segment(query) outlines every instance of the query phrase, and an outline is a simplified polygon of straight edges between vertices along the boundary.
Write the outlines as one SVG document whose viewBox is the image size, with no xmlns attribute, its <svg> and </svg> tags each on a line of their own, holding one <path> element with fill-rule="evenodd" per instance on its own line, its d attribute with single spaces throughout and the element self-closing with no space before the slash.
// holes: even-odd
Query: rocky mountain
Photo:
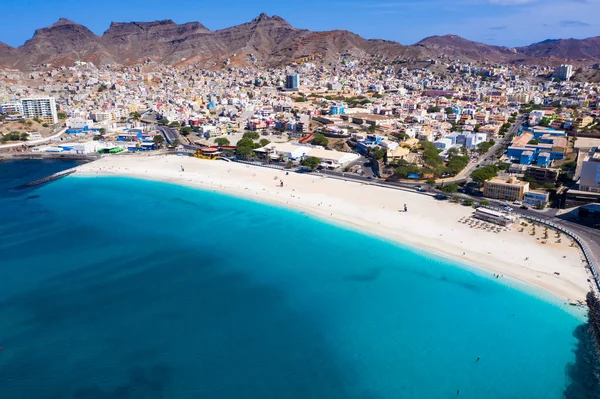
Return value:
<svg viewBox="0 0 600 399">
<path fill-rule="evenodd" d="M 101 38 L 103 45 L 113 54 L 119 55 L 122 63 L 134 63 L 144 58 L 148 58 L 161 62 L 177 62 L 179 58 L 184 58 L 199 54 L 217 55 L 223 52 L 222 44 L 212 40 L 212 32 L 198 22 L 194 22 L 183 24 L 177 24 L 170 20 L 161 21 L 121 23 L 113 22 Z"/>
<path fill-rule="evenodd" d="M 147 22 L 112 23 L 107 31 L 100 37 L 80 24 L 64 19 L 46 28 L 36 30 L 35 35 L 21 47 L 14 48 L 0 43 L 0 65 L 25 69 L 35 65 L 46 63 L 69 65 L 77 60 L 90 61 L 99 64 L 132 64 L 148 59 L 165 64 L 198 63 L 205 66 L 222 67 L 227 59 L 237 66 L 247 65 L 254 62 L 263 66 L 276 66 L 291 62 L 299 58 L 333 60 L 343 55 L 384 57 L 393 60 L 414 61 L 439 58 L 478 62 L 540 63 L 553 64 L 566 61 L 600 62 L 600 37 L 584 39 L 550 40 L 524 47 L 512 48 L 493 46 L 475 42 L 453 35 L 428 37 L 413 45 L 405 46 L 393 41 L 365 39 L 349 31 L 338 30 L 318 32 L 295 28 L 279 16 L 269 16 L 263 13 L 250 22 L 213 32 L 198 22 L 178 24 L 170 20 Z"/>
<path fill-rule="evenodd" d="M 114 62 L 117 58 L 103 46 L 99 37 L 84 26 L 65 19 L 61 19 L 49 27 L 36 30 L 33 37 L 22 46 L 14 50 L 7 64 L 22 68 L 43 63 L 66 64 L 71 64 L 75 61 L 83 59 L 99 63 Z"/>
<path fill-rule="evenodd" d="M 517 51 L 511 48 L 488 45 L 471 41 L 455 35 L 446 35 L 444 36 L 434 36 L 423 39 L 413 46 L 418 47 L 422 47 L 428 51 L 431 57 L 443 56 L 449 58 L 455 58 L 476 61 L 481 61 L 504 62 L 514 59 L 517 55 Z"/>
<path fill-rule="evenodd" d="M 4 43 L 0 42 L 0 65 L 2 64 L 2 60 L 8 60 L 12 55 L 13 50 L 14 52 L 14 48 Z"/>
<path fill-rule="evenodd" d="M 536 59 L 544 59 L 562 61 L 568 60 L 597 62 L 600 58 L 600 37 L 591 37 L 582 40 L 574 39 L 563 39 L 547 40 L 524 47 L 517 48 L 518 52 L 528 57 Z"/>
</svg>

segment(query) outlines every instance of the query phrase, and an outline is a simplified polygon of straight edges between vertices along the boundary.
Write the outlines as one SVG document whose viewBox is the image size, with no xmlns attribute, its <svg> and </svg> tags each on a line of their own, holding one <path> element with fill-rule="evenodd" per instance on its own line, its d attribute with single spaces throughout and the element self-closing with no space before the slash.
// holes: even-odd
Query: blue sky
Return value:
<svg viewBox="0 0 600 399">
<path fill-rule="evenodd" d="M 236 0 L 216 1 L 194 0 L 19 0 L 2 2 L 0 16 L 0 41 L 13 46 L 20 46 L 33 35 L 35 29 L 49 26 L 62 16 L 84 25 L 100 35 L 109 27 L 111 21 L 127 22 L 171 19 L 178 23 L 198 21 L 213 30 L 249 21 L 262 12 L 272 15 L 279 15 L 295 27 L 315 30 L 348 29 L 367 38 L 379 38 L 398 41 L 403 44 L 412 44 L 430 35 L 456 34 L 471 40 L 497 45 L 516 46 L 525 45 L 550 38 L 582 38 L 600 35 L 600 0 L 384 0 L 380 1 L 310 0 L 291 1 L 277 0 Z"/>
</svg>

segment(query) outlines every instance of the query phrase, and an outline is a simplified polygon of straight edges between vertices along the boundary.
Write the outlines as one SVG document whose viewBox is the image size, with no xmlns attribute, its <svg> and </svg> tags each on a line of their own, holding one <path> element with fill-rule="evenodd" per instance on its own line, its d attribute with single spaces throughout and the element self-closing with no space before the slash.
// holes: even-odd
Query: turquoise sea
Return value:
<svg viewBox="0 0 600 399">
<path fill-rule="evenodd" d="M 0 399 L 129 398 L 340 398 L 383 399 L 391 398 L 582 399 L 599 397 L 590 337 L 585 319 L 556 302 L 507 285 L 446 260 L 324 223 L 302 214 L 224 195 L 161 183 L 114 177 L 87 178 L 68 177 L 34 189 L 16 189 L 21 184 L 72 165 L 68 163 L 31 161 L 0 165 Z"/>
</svg>

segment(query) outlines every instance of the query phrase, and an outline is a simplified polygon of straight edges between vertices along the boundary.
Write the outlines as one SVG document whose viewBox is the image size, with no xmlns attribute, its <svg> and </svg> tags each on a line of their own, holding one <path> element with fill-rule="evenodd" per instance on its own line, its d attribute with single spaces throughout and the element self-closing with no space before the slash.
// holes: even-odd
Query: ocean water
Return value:
<svg viewBox="0 0 600 399">
<path fill-rule="evenodd" d="M 598 398 L 586 319 L 530 292 L 524 292 L 442 259 L 321 222 L 305 215 L 228 196 L 161 183 L 113 177 L 90 178 L 68 177 L 31 190 L 14 190 L 15 186 L 73 165 L 35 162 L 0 164 L 0 385 L 0 398 L 103 398 L 374 398 L 507 398 Z"/>
</svg>

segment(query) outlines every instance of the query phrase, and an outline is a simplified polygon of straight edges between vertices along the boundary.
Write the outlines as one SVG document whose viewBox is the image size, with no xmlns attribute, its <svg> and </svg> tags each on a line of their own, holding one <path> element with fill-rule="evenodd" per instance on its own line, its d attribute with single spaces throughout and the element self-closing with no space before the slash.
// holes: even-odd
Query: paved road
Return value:
<svg viewBox="0 0 600 399">
<path fill-rule="evenodd" d="M 29 146 L 35 145 L 39 144 L 44 143 L 60 136 L 65 133 L 66 129 L 62 129 L 62 130 L 55 134 L 41 139 L 32 140 L 20 142 L 19 143 L 9 144 L 0 145 L 0 149 L 5 149 L 9 148 L 20 147 L 24 145 Z"/>
<path fill-rule="evenodd" d="M 441 183 L 455 183 L 467 180 L 472 172 L 479 167 L 494 163 L 493 161 L 496 157 L 495 155 L 498 150 L 504 147 L 519 130 L 523 124 L 522 116 L 519 115 L 509 129 L 503 138 L 495 143 L 485 154 L 476 160 L 469 163 L 459 174 L 452 178 L 446 179 L 441 179 L 436 182 Z"/>
<path fill-rule="evenodd" d="M 180 142 L 184 148 L 184 149 L 194 151 L 200 147 L 196 145 L 192 144 L 183 144 L 184 142 L 183 138 L 180 135 L 178 129 L 165 126 L 160 126 L 160 125 L 156 127 L 162 134 L 165 138 L 168 143 L 171 144 L 176 140 Z"/>
</svg>

